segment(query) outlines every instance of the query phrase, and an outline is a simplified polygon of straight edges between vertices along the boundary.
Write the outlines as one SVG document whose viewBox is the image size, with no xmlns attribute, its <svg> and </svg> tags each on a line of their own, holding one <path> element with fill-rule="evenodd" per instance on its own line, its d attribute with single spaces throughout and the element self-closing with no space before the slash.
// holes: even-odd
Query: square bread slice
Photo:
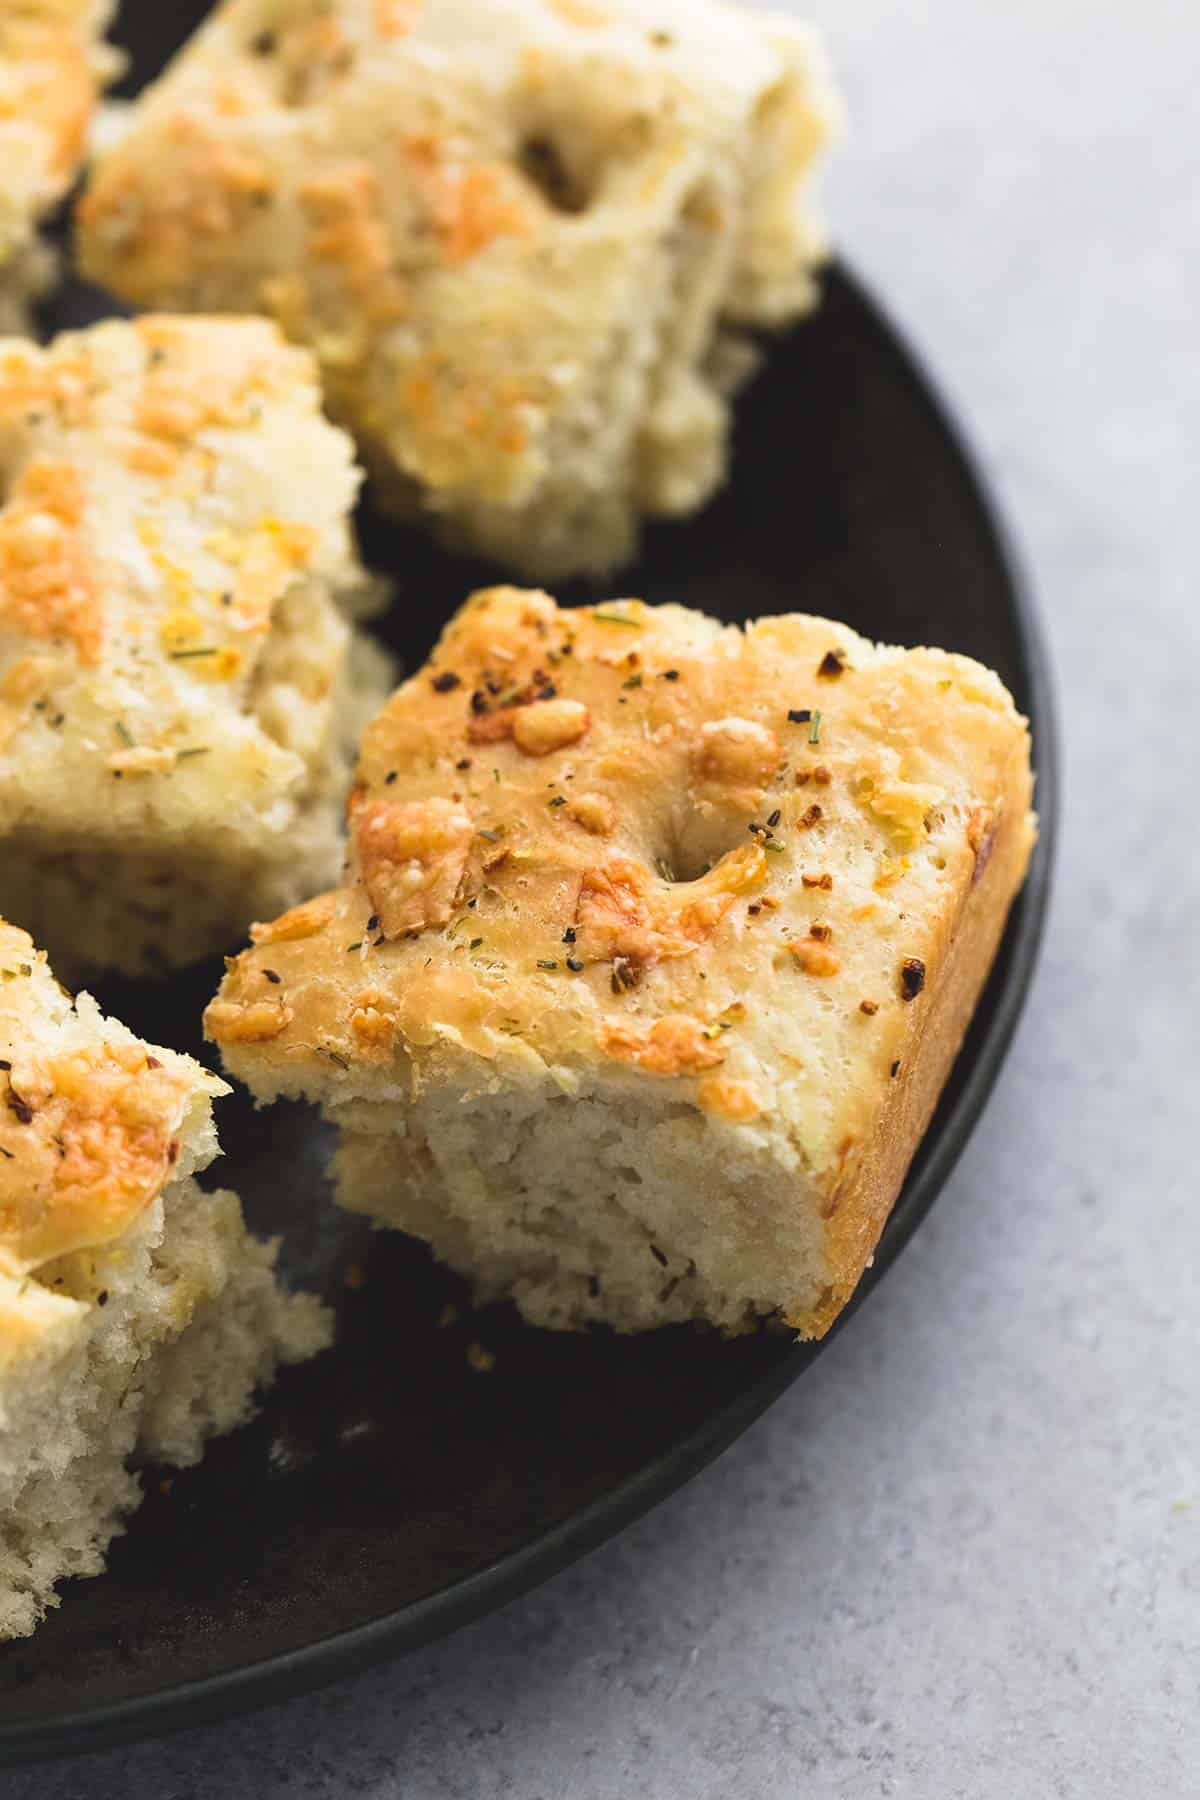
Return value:
<svg viewBox="0 0 1200 1800">
<path fill-rule="evenodd" d="M 1034 835 L 1028 729 L 998 677 L 962 655 L 875 646 L 835 622 L 792 614 L 729 628 L 692 611 L 631 600 L 567 612 L 546 595 L 507 588 L 478 593 L 449 625 L 428 667 L 399 689 L 366 734 L 351 809 L 352 860 L 348 885 L 256 930 L 207 1013 L 207 1031 L 259 1101 L 306 1095 L 342 1128 L 336 1168 L 340 1204 L 425 1239 L 486 1298 L 510 1294 L 531 1321 L 560 1328 L 604 1321 L 624 1331 L 695 1319 L 735 1331 L 770 1315 L 813 1337 L 827 1330 L 861 1276 L 948 1074 L 1026 868 Z"/>
<path fill-rule="evenodd" d="M 633 551 L 639 515 L 688 513 L 710 494 L 725 472 L 729 390 L 750 363 L 744 328 L 789 322 L 811 306 L 826 240 L 812 197 L 812 173 L 838 111 L 815 35 L 790 20 L 702 0 L 227 0 L 135 107 L 127 136 L 99 163 L 78 215 L 84 268 L 135 305 L 271 312 L 291 337 L 317 348 L 333 414 L 354 431 L 385 503 L 425 515 L 451 539 L 541 578 L 613 567 Z"/>
<path fill-rule="evenodd" d="M 46 283 L 53 263 L 36 237 L 38 223 L 65 194 L 80 167 L 99 87 L 112 67 L 112 55 L 101 46 L 101 37 L 113 9 L 108 0 L 0 0 L 0 331 L 17 331 L 26 325 L 26 305 Z"/>
<path fill-rule="evenodd" d="M 321 416 L 312 357 L 287 345 L 268 321 L 146 317 L 61 336 L 48 348 L 0 339 L 0 835 L 0 911 L 33 929 L 64 973 L 98 966 L 148 974 L 225 947 L 254 917 L 293 903 L 337 878 L 342 852 L 342 807 L 356 736 L 388 691 L 389 666 L 344 616 L 365 587 L 347 523 L 359 480 L 349 439 Z"/>
<path fill-rule="evenodd" d="M 251 1415 L 254 1389 L 270 1380 L 278 1366 L 311 1356 L 331 1340 L 329 1314 L 312 1296 L 284 1293 L 273 1272 L 278 1246 L 248 1234 L 235 1193 L 201 1191 L 192 1176 L 219 1154 L 211 1101 L 228 1087 L 188 1057 L 147 1045 L 82 994 L 72 1001 L 26 933 L 0 922 L 0 1639 L 26 1635 L 58 1600 L 54 1585 L 67 1576 L 100 1573 L 107 1545 L 139 1498 L 139 1483 L 127 1462 L 134 1453 L 181 1466 L 197 1461 L 206 1437 L 227 1432 Z"/>
</svg>

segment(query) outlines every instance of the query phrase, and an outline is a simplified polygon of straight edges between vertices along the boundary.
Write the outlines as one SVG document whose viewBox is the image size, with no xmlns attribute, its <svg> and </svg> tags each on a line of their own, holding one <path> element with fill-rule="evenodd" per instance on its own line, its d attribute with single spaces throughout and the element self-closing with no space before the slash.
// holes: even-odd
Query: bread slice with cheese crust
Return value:
<svg viewBox="0 0 1200 1800">
<path fill-rule="evenodd" d="M 0 1638 L 27 1635 L 58 1598 L 54 1588 L 65 1576 L 99 1574 L 108 1543 L 140 1496 L 133 1454 L 182 1465 L 197 1461 L 206 1438 L 230 1430 L 250 1416 L 255 1388 L 270 1380 L 279 1364 L 308 1357 L 330 1341 L 329 1316 L 313 1297 L 284 1293 L 273 1272 L 277 1247 L 246 1232 L 236 1194 L 202 1191 L 192 1177 L 218 1154 L 211 1103 L 227 1086 L 189 1058 L 145 1044 L 82 994 L 72 1002 L 26 934 L 0 921 Z"/>
<path fill-rule="evenodd" d="M 0 834 L 0 910 L 34 930 L 64 974 L 100 967 L 150 974 L 221 949 L 256 916 L 293 903 L 335 878 L 341 862 L 342 806 L 357 733 L 387 691 L 389 666 L 346 616 L 366 588 L 347 522 L 359 481 L 349 440 L 321 417 L 312 357 L 285 344 L 268 321 L 148 317 L 61 336 L 48 348 L 0 339 Z"/>
<path fill-rule="evenodd" d="M 44 287 L 54 264 L 37 238 L 38 223 L 65 194 L 80 168 L 98 90 L 113 66 L 112 54 L 102 47 L 101 37 L 113 9 L 108 0 L 0 0 L 0 332 L 22 330 L 27 322 L 26 306 Z"/>
<path fill-rule="evenodd" d="M 704 0 L 226 0 L 134 108 L 130 131 L 98 164 L 78 216 L 84 267 L 134 305 L 270 312 L 293 338 L 316 347 L 334 415 L 351 427 L 388 504 L 425 517 L 447 537 L 540 578 L 612 567 L 632 553 L 639 517 L 691 512 L 724 475 L 730 390 L 750 363 L 745 328 L 782 325 L 812 306 L 825 243 L 811 178 L 839 114 L 816 36 L 790 19 Z"/>
<path fill-rule="evenodd" d="M 352 857 L 347 885 L 255 931 L 206 1015 L 227 1067 L 263 1101 L 295 1094 L 317 1101 L 342 1129 L 336 1167 L 341 1204 L 424 1238 L 487 1297 L 510 1294 L 530 1320 L 560 1328 L 602 1321 L 624 1330 L 697 1319 L 734 1331 L 771 1316 L 810 1336 L 828 1329 L 864 1270 L 954 1060 L 1034 841 L 1028 729 L 998 677 L 961 655 L 877 646 L 832 621 L 792 614 L 730 628 L 689 610 L 624 601 L 568 612 L 544 594 L 505 588 L 478 593 L 447 628 L 430 664 L 398 690 L 366 735 L 351 805 Z"/>
</svg>

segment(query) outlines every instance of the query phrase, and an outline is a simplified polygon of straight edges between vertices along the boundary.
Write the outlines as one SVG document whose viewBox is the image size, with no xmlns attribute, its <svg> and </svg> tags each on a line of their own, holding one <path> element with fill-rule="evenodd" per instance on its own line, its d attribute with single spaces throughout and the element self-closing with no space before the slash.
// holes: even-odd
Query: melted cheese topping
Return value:
<svg viewBox="0 0 1200 1800">
<path fill-rule="evenodd" d="M 369 1095 L 407 1069 L 416 1084 L 451 1057 L 468 1090 L 471 1067 L 535 1057 L 566 1087 L 600 1067 L 629 1079 L 675 1079 L 711 1117 L 746 1125 L 767 1114 L 797 1131 L 813 1168 L 833 1176 L 870 1127 L 866 1115 L 912 1046 L 953 932 L 1006 795 L 1029 792 L 1027 729 L 999 681 L 973 662 L 940 652 L 879 648 L 829 620 L 787 615 L 729 629 L 686 609 L 627 600 L 570 612 L 539 593 L 501 587 L 475 595 L 446 629 L 429 665 L 398 690 L 365 735 L 354 800 L 349 875 L 345 888 L 254 932 L 255 946 L 233 962 L 207 1025 L 250 1077 L 327 1097 Z M 537 755 L 523 747 L 520 723 L 549 706 L 587 726 Z M 1031 816 L 1016 828 L 1031 843 Z"/>
<path fill-rule="evenodd" d="M 85 996 L 76 1006 L 58 985 L 28 935 L 0 921 L 0 1273 L 17 1278 L 68 1252 L 109 1242 L 120 1236 L 159 1194 L 177 1166 L 183 1146 L 224 1086 L 188 1059 L 144 1044 L 115 1023 L 103 1020 Z"/>
</svg>

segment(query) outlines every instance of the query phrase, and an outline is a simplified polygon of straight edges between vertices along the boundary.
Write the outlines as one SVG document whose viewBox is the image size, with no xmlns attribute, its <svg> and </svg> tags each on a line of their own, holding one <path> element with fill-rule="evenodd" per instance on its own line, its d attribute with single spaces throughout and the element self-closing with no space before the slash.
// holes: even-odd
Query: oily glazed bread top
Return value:
<svg viewBox="0 0 1200 1800">
<path fill-rule="evenodd" d="M 792 317 L 810 303 L 825 238 L 804 186 L 837 114 L 811 34 L 788 20 L 702 0 L 344 0 L 229 0 L 211 19 L 137 110 L 131 135 L 100 163 L 80 210 L 82 253 L 89 273 L 138 305 L 265 309 L 321 355 L 328 398 L 379 470 L 414 482 L 435 509 L 521 508 L 561 468 L 594 459 L 608 471 L 604 433 L 628 431 L 613 361 L 658 353 L 633 332 L 640 273 L 665 254 L 663 239 L 696 230 L 728 251 L 692 292 L 681 264 L 677 294 L 665 295 L 674 389 L 651 398 L 666 437 L 681 435 L 677 415 L 716 405 L 692 367 L 708 351 L 714 298 L 727 319 L 765 323 Z M 659 488 L 666 509 L 671 475 L 640 469 L 620 477 Z"/>
<path fill-rule="evenodd" d="M 109 64 L 97 44 L 112 9 L 107 0 L 0 0 L 0 266 L 24 242 L 32 222 L 62 196 L 74 177 L 80 163 L 99 84 Z"/>
<path fill-rule="evenodd" d="M 334 1105 L 399 1097 L 426 1082 L 450 1080 L 469 1092 L 523 1068 L 549 1069 L 565 1094 L 602 1069 L 622 1079 L 677 1082 L 680 1101 L 730 1125 L 770 1130 L 824 1192 L 833 1188 L 870 1138 L 881 1095 L 914 1048 L 970 892 L 1002 824 L 1019 874 L 1033 839 L 1028 730 L 999 679 L 972 660 L 939 651 L 876 647 L 845 627 L 801 614 L 766 618 L 737 629 L 677 607 L 623 601 L 567 612 L 542 593 L 503 588 L 477 594 L 448 627 L 429 665 L 398 690 L 366 736 L 351 810 L 352 876 L 347 886 L 258 929 L 206 1015 L 210 1034 L 259 1095 L 304 1092 Z"/>
<path fill-rule="evenodd" d="M 105 1018 L 88 995 L 70 999 L 27 934 L 0 920 L 0 1276 L 0 1365 L 47 1331 L 67 1326 L 78 1306 L 28 1278 L 60 1256 L 109 1244 L 125 1232 L 170 1182 L 208 1164 L 217 1151 L 210 1104 L 227 1086 L 188 1057 L 147 1045 L 117 1021 Z"/>
<path fill-rule="evenodd" d="M 64 335 L 46 349 L 16 339 L 0 340 L 0 821 L 85 837 L 90 824 L 142 836 L 152 828 L 186 833 L 193 821 L 219 815 L 233 832 L 301 785 L 328 729 L 331 679 L 341 662 L 348 630 L 329 594 L 359 578 L 346 525 L 358 482 L 349 440 L 321 417 L 311 356 L 287 346 L 267 321 L 146 318 Z M 289 631 L 285 668 L 274 629 L 283 595 L 310 594 L 303 643 Z"/>
</svg>

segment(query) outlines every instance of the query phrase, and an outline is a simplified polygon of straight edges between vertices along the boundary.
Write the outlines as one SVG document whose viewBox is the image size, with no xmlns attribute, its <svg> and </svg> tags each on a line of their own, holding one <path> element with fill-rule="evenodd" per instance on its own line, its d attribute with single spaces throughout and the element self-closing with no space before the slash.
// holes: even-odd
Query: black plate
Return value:
<svg viewBox="0 0 1200 1800">
<path fill-rule="evenodd" d="M 340 1315 L 336 1349 L 281 1379 L 260 1418 L 160 1491 L 160 1471 L 147 1472 L 145 1501 L 100 1579 L 67 1584 L 62 1604 L 32 1639 L 0 1649 L 0 1760 L 60 1754 L 161 1731 L 293 1694 L 454 1628 L 557 1571 L 663 1497 L 709 1461 L 811 1364 L 819 1349 L 767 1335 L 731 1343 L 683 1328 L 630 1339 L 542 1334 L 499 1307 L 471 1316 L 460 1286 L 415 1245 L 339 1216 L 327 1202 L 322 1173 L 328 1134 L 302 1107 L 255 1114 L 239 1095 L 221 1106 L 222 1182 L 239 1188 L 256 1229 L 285 1231 L 289 1274 L 326 1292 Z M 849 1316 L 886 1272 L 945 1182 L 996 1078 L 1032 972 L 1046 904 L 1055 816 L 1054 735 L 1048 667 L 1038 628 L 984 495 L 944 411 L 887 322 L 845 270 L 832 271 L 820 314 L 780 343 L 739 409 L 732 485 L 697 521 L 654 530 L 621 591 L 683 601 L 729 619 L 799 608 L 842 618 L 873 637 L 963 649 L 997 668 L 1033 721 L 1043 839 L 950 1085 Z M 455 562 L 366 514 L 361 524 L 370 557 L 402 577 L 402 595 L 384 633 L 410 662 L 421 657 L 466 589 L 495 571 Z M 207 966 L 162 988 L 112 983 L 100 998 L 146 1036 L 204 1056 L 195 1025 L 220 971 Z M 97 315 L 96 296 L 72 286 L 52 303 L 49 326 Z M 126 8 L 131 43 L 162 18 L 148 3 Z M 476 1341 L 496 1353 L 494 1373 L 473 1373 L 465 1352 Z M 448 1299 L 463 1307 L 460 1322 L 438 1328 Z"/>
</svg>

